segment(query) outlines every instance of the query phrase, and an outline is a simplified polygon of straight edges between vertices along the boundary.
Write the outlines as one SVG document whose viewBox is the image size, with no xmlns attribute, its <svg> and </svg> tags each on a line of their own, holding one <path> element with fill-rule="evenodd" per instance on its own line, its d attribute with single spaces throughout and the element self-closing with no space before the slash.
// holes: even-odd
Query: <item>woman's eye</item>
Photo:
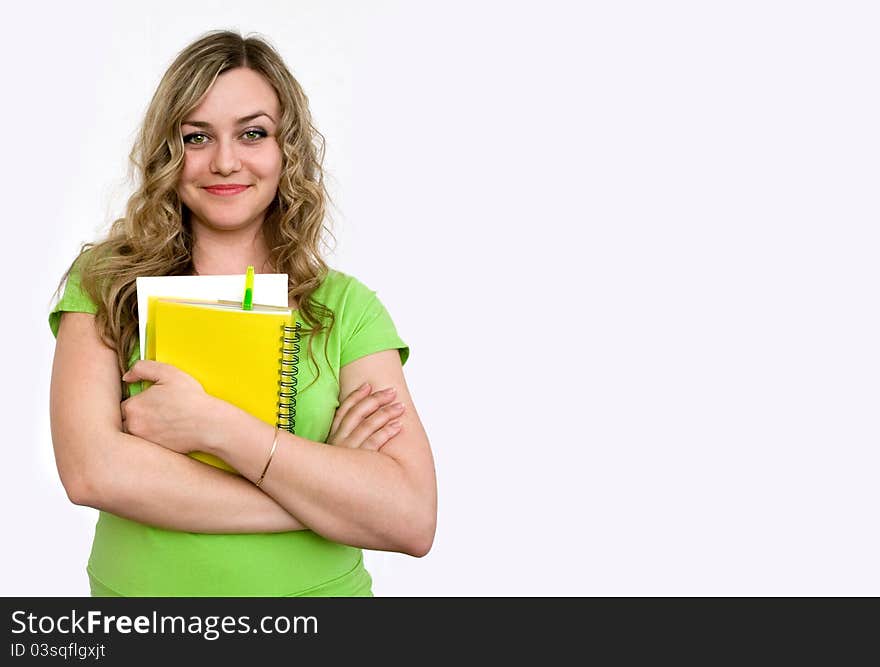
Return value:
<svg viewBox="0 0 880 667">
<path fill-rule="evenodd" d="M 199 145 L 203 144 L 207 139 L 206 135 L 199 133 L 193 133 L 183 137 L 184 143 Z"/>
<path fill-rule="evenodd" d="M 209 139 L 204 133 L 192 133 L 183 137 L 184 143 L 194 145 L 205 145 Z M 269 135 L 267 132 L 261 129 L 246 130 L 242 135 L 247 141 L 254 142 Z"/>
</svg>

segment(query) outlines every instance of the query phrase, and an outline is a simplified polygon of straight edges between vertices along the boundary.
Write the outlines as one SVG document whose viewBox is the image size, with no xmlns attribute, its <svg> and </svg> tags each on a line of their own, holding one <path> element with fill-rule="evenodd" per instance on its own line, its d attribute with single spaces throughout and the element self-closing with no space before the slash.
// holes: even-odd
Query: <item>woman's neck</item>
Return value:
<svg viewBox="0 0 880 667">
<path fill-rule="evenodd" d="M 254 266 L 255 272 L 259 273 L 268 271 L 268 251 L 262 234 L 258 229 L 256 234 L 243 229 L 244 233 L 232 232 L 217 233 L 210 230 L 200 230 L 195 234 L 193 252 L 193 264 L 198 275 L 221 275 L 244 274 L 248 266 Z"/>
</svg>

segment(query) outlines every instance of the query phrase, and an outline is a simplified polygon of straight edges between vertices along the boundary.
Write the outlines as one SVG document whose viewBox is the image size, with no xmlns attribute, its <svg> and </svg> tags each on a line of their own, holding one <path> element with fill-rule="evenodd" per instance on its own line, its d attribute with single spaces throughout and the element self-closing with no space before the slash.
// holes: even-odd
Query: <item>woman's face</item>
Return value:
<svg viewBox="0 0 880 667">
<path fill-rule="evenodd" d="M 222 231 L 260 227 L 267 208 L 275 196 L 281 173 L 282 155 L 276 137 L 281 105 L 274 89 L 259 73 L 247 68 L 235 68 L 220 75 L 199 106 L 188 114 L 181 126 L 185 150 L 183 170 L 177 188 L 181 200 L 190 209 L 194 234 L 200 229 Z"/>
</svg>

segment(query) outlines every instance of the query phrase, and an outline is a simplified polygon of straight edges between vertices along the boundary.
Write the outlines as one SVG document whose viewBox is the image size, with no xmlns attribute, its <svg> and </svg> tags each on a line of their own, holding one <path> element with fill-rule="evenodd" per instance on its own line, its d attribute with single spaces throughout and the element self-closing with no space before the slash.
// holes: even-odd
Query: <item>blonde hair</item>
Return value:
<svg viewBox="0 0 880 667">
<path fill-rule="evenodd" d="M 297 299 L 304 332 L 310 333 L 309 355 L 314 363 L 311 341 L 315 334 L 333 328 L 335 313 L 311 297 L 329 270 L 319 251 L 324 232 L 325 206 L 329 199 L 323 178 L 324 138 L 312 124 L 307 97 L 274 48 L 262 38 L 221 30 L 208 32 L 181 51 L 165 73 L 151 101 L 129 157 L 140 184 L 128 200 L 125 216 L 114 221 L 105 240 L 82 245 L 80 254 L 62 280 L 62 284 L 73 269 L 81 274 L 81 287 L 97 306 L 96 325 L 104 342 L 116 350 L 120 371 L 125 371 L 138 339 L 136 276 L 193 275 L 193 238 L 187 211 L 176 190 L 184 161 L 184 145 L 180 127 L 183 120 L 201 101 L 221 73 L 242 66 L 258 72 L 271 84 L 279 98 L 281 111 L 276 138 L 282 153 L 282 171 L 276 195 L 267 210 L 263 226 L 272 271 L 289 275 L 288 297 Z"/>
</svg>

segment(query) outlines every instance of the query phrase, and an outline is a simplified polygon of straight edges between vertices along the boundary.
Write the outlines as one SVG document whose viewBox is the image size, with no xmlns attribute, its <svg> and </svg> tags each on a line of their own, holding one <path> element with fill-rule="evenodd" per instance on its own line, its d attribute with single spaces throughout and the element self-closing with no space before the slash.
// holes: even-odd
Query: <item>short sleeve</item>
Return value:
<svg viewBox="0 0 880 667">
<path fill-rule="evenodd" d="M 375 292 L 356 279 L 346 276 L 343 305 L 337 315 L 340 327 L 340 366 L 372 353 L 390 349 L 398 349 L 400 356 L 401 364 L 405 364 L 409 356 L 409 347 L 400 337 L 389 313 Z"/>
<path fill-rule="evenodd" d="M 49 325 L 54 337 L 57 336 L 62 312 L 81 312 L 93 314 L 97 313 L 97 306 L 86 294 L 82 289 L 80 273 L 75 265 L 69 274 L 61 297 L 49 315 Z"/>
</svg>

